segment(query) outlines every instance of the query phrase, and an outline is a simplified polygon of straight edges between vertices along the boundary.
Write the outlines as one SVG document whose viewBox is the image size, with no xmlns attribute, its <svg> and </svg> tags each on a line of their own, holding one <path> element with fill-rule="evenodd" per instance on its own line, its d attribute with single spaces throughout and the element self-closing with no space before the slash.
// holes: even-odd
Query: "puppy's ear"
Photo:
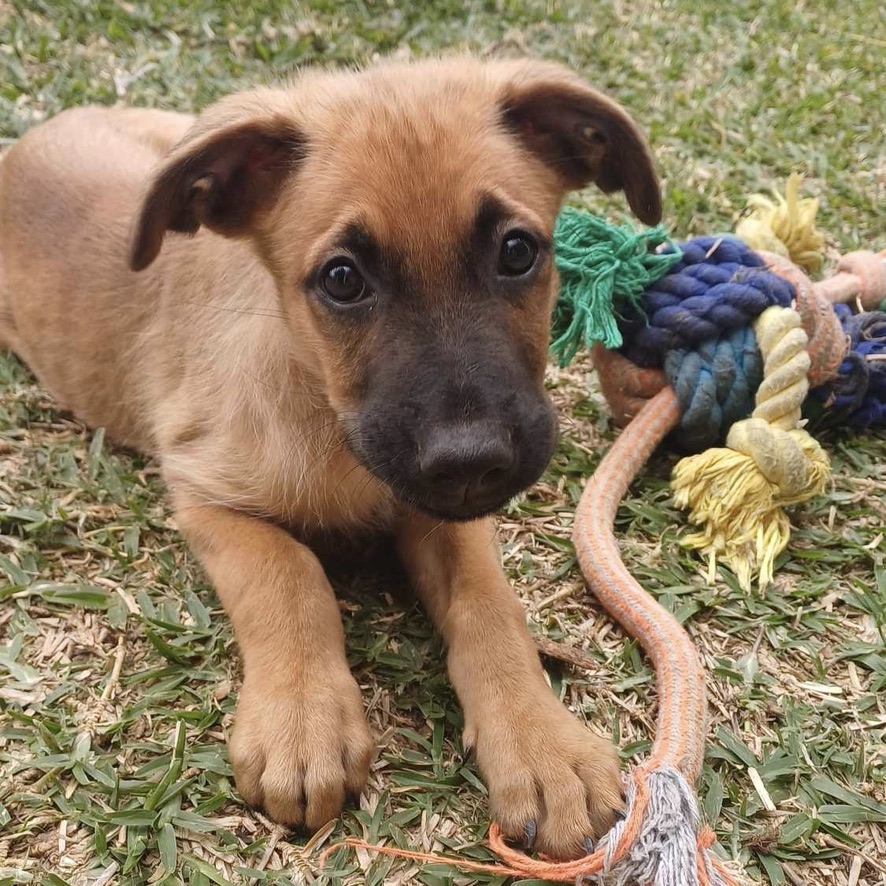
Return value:
<svg viewBox="0 0 886 886">
<path fill-rule="evenodd" d="M 502 98 L 500 104 L 503 122 L 531 151 L 557 172 L 565 190 L 574 190 L 593 182 L 607 193 L 623 189 L 633 213 L 644 223 L 653 224 L 660 221 L 662 212 L 660 186 L 646 140 L 636 124 L 620 105 L 585 84 L 564 68 L 542 63 L 506 63 Z"/>
<path fill-rule="evenodd" d="M 157 256 L 167 231 L 194 233 L 202 225 L 222 235 L 236 237 L 248 233 L 258 212 L 272 204 L 284 179 L 304 155 L 306 142 L 284 105 L 283 95 L 266 91 L 233 96 L 208 109 L 156 173 L 143 200 L 136 222 L 129 257 L 131 270 L 139 271 L 151 264 Z"/>
</svg>

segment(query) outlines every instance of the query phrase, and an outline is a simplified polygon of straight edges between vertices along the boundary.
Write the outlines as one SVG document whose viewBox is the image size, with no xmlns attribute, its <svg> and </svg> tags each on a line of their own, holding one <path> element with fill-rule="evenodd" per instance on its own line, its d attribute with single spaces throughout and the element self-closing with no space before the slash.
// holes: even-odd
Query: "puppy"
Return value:
<svg viewBox="0 0 886 886">
<path fill-rule="evenodd" d="M 180 529 L 208 574 L 234 626 L 245 670 L 229 751 L 240 793 L 281 823 L 315 829 L 335 816 L 364 785 L 373 750 L 357 684 L 348 670 L 339 608 L 311 543 L 341 533 L 376 530 L 392 533 L 415 590 L 447 642 L 449 674 L 465 711 L 464 738 L 489 788 L 491 813 L 511 838 L 537 833 L 536 848 L 558 859 L 578 855 L 612 824 L 621 804 L 616 753 L 569 714 L 547 686 L 520 604 L 503 575 L 489 514 L 538 478 L 555 448 L 556 420 L 543 383 L 556 281 L 551 234 L 565 192 L 593 182 L 607 192 L 623 190 L 634 213 L 647 224 L 660 220 L 660 191 L 646 142 L 624 110 L 559 66 L 532 61 L 484 63 L 463 59 L 383 66 L 359 73 L 305 74 L 286 88 L 249 91 L 223 99 L 196 118 L 146 109 L 71 109 L 26 134 L 0 164 L 0 342 L 23 358 L 61 405 L 118 442 L 158 457 Z"/>
</svg>

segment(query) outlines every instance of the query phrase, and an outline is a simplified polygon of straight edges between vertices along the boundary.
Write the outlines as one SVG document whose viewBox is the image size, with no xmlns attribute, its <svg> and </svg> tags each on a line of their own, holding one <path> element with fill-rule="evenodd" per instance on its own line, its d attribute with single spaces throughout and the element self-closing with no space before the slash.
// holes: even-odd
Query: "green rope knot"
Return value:
<svg viewBox="0 0 886 886">
<path fill-rule="evenodd" d="M 620 348 L 622 341 L 615 314 L 617 305 L 626 302 L 638 309 L 642 291 L 667 273 L 681 258 L 680 250 L 672 243 L 661 225 L 639 232 L 628 226 L 619 227 L 586 212 L 567 207 L 559 215 L 554 234 L 555 260 L 560 276 L 560 292 L 553 316 L 551 349 L 561 366 L 568 365 L 581 346 L 589 347 L 595 342 L 602 342 L 606 348 Z M 654 251 L 660 244 L 669 244 L 671 252 L 659 253 Z"/>
</svg>

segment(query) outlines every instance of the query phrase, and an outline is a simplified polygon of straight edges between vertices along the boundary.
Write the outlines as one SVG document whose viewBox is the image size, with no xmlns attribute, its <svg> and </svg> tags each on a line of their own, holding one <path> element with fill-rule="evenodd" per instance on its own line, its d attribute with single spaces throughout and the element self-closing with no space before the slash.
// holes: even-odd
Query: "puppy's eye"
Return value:
<svg viewBox="0 0 886 886">
<path fill-rule="evenodd" d="M 534 266 L 538 253 L 538 246 L 536 242 L 530 235 L 518 230 L 513 230 L 506 233 L 502 243 L 499 258 L 498 273 L 504 276 L 521 276 L 527 274 Z"/>
<path fill-rule="evenodd" d="M 351 304 L 359 301 L 365 297 L 369 291 L 364 279 L 358 270 L 348 261 L 341 259 L 335 259 L 327 264 L 322 271 L 320 277 L 320 284 L 323 291 L 330 299 L 343 304 Z"/>
</svg>

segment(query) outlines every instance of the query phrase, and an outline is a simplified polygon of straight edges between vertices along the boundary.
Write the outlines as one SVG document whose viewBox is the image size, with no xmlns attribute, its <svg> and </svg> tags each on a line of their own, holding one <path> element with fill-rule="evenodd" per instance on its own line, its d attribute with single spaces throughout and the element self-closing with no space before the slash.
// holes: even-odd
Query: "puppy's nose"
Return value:
<svg viewBox="0 0 886 886">
<path fill-rule="evenodd" d="M 443 496 L 462 500 L 474 494 L 490 491 L 507 478 L 515 456 L 510 434 L 507 429 L 488 422 L 477 422 L 472 424 L 437 428 L 422 447 L 420 465 L 422 476 L 430 491 Z"/>
</svg>

